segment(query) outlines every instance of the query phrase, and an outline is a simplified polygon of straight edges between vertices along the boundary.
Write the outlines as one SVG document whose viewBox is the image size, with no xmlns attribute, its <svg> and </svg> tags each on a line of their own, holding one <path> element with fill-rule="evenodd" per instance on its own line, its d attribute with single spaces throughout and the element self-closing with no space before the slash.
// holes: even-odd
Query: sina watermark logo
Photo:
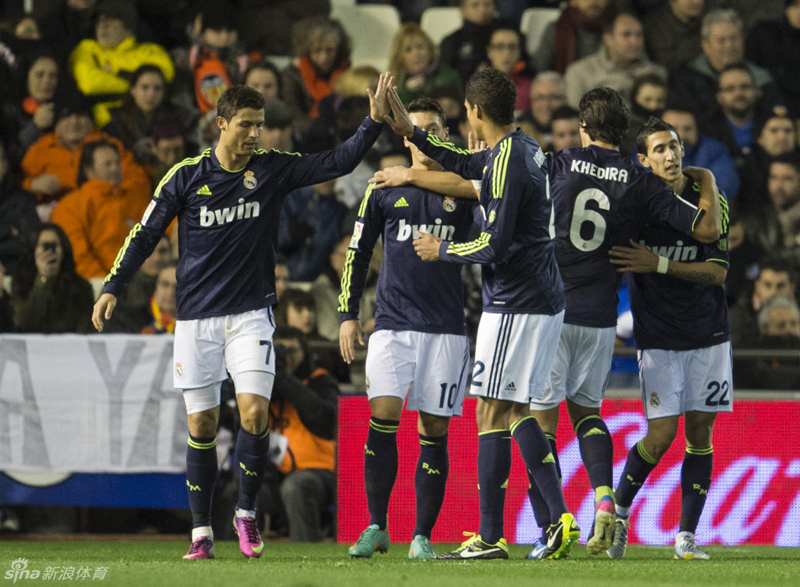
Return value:
<svg viewBox="0 0 800 587">
<path fill-rule="evenodd" d="M 14 585 L 18 580 L 29 579 L 35 579 L 59 581 L 68 580 L 104 580 L 105 576 L 108 571 L 108 567 L 68 566 L 47 566 L 42 570 L 28 568 L 28 559 L 18 558 L 11 562 L 11 569 L 6 571 L 4 577 L 5 580 L 11 580 Z"/>
</svg>

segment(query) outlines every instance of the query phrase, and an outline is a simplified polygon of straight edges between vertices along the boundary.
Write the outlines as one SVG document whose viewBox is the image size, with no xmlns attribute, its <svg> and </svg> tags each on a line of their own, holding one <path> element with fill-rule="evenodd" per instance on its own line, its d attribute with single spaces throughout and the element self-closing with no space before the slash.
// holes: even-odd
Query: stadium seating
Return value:
<svg viewBox="0 0 800 587">
<path fill-rule="evenodd" d="M 463 20 L 457 7 L 435 7 L 426 9 L 422 14 L 420 23 L 421 27 L 432 39 L 436 45 L 439 45 L 443 38 L 462 27 Z"/>
<path fill-rule="evenodd" d="M 528 55 L 532 55 L 538 47 L 541 38 L 548 24 L 557 20 L 561 14 L 561 10 L 557 8 L 530 8 L 525 10 L 522 16 L 520 29 L 526 40 L 526 50 Z"/>
<path fill-rule="evenodd" d="M 353 47 L 351 61 L 354 66 L 370 65 L 381 71 L 387 70 L 392 41 L 401 24 L 399 12 L 393 5 L 348 5 L 336 3 L 332 5 L 331 18 L 338 19 L 352 39 Z"/>
</svg>

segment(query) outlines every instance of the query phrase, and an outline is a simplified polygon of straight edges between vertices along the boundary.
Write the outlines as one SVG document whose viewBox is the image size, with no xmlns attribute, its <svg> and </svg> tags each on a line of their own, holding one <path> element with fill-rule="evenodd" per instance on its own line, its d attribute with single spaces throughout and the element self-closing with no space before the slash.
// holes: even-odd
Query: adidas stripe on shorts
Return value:
<svg viewBox="0 0 800 587">
<path fill-rule="evenodd" d="M 638 352 L 641 391 L 645 416 L 647 420 L 680 415 L 688 411 L 709 412 L 733 412 L 733 402 L 731 343 L 727 342 L 705 348 L 683 351 L 676 351 L 657 349 L 645 349 Z"/>
<path fill-rule="evenodd" d="M 568 399 L 581 406 L 589 408 L 600 408 L 605 391 L 611 366 L 616 335 L 616 327 L 600 328 L 568 324 L 564 324 L 548 382 L 541 400 L 531 400 L 531 409 L 545 410 L 558 406 L 564 399 Z"/>
<path fill-rule="evenodd" d="M 483 312 L 478 330 L 475 356 L 470 393 L 475 396 L 527 404 L 532 398 L 541 399 L 546 387 L 562 328 L 564 311 L 555 315 L 535 314 L 508 314 Z"/>
<path fill-rule="evenodd" d="M 370 400 L 379 397 L 391 396 L 403 399 L 407 398 L 406 409 L 444 417 L 461 416 L 464 395 L 468 379 L 469 351 L 469 338 L 464 335 L 427 333 L 411 331 L 378 330 L 369 337 L 365 372 L 367 380 L 367 395 Z"/>
</svg>

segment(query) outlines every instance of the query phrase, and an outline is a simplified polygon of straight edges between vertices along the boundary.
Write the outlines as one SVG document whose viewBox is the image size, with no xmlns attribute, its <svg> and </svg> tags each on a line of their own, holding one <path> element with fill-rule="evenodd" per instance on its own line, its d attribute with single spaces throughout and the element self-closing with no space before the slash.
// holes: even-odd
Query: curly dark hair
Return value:
<svg viewBox="0 0 800 587">
<path fill-rule="evenodd" d="M 516 88 L 509 75 L 494 68 L 489 68 L 479 71 L 472 75 L 467 83 L 465 91 L 466 101 L 472 106 L 479 105 L 491 121 L 501 125 L 508 125 L 514 123 L 514 110 L 516 99 Z"/>
<path fill-rule="evenodd" d="M 620 144 L 626 135 L 629 127 L 629 110 L 623 98 L 616 90 L 607 87 L 593 88 L 583 95 L 579 103 L 580 122 L 584 130 L 593 141 L 602 141 L 616 146 Z"/>
</svg>

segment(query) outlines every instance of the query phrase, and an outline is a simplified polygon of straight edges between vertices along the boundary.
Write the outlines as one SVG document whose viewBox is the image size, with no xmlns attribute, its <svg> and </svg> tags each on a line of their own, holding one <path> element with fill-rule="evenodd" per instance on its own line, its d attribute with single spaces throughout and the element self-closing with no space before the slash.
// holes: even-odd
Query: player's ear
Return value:
<svg viewBox="0 0 800 587">
<path fill-rule="evenodd" d="M 225 118 L 221 116 L 217 116 L 216 119 L 217 126 L 218 128 L 221 132 L 226 130 L 228 122 Z"/>
<path fill-rule="evenodd" d="M 403 136 L 403 143 L 406 148 L 410 148 L 410 144 L 407 137 Z"/>
<path fill-rule="evenodd" d="M 637 153 L 637 159 L 640 164 L 644 167 L 649 168 L 650 166 L 647 156 L 640 153 Z"/>
<path fill-rule="evenodd" d="M 681 140 L 680 143 L 681 157 L 684 157 L 685 155 L 685 148 L 683 140 Z"/>
</svg>

